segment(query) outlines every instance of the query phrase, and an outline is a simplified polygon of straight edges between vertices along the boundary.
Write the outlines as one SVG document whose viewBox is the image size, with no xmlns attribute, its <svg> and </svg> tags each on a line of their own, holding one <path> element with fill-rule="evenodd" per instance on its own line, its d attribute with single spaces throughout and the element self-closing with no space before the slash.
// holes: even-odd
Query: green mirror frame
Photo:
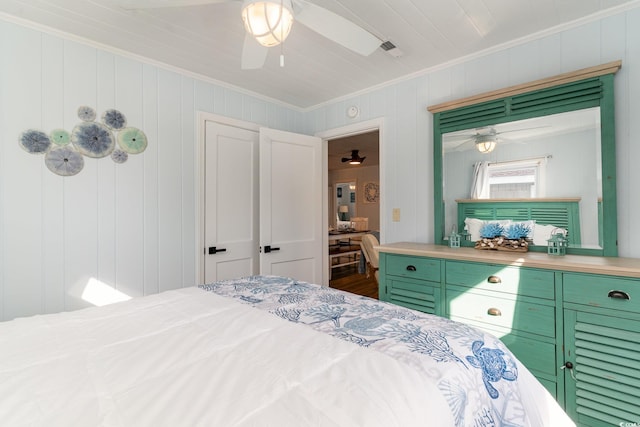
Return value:
<svg viewBox="0 0 640 427">
<path fill-rule="evenodd" d="M 567 248 L 567 254 L 603 256 L 618 256 L 617 237 L 616 153 L 615 141 L 614 76 L 621 66 L 621 60 L 506 89 L 429 107 L 428 110 L 433 113 L 434 159 L 434 243 L 444 245 L 448 243 L 444 227 L 443 160 L 442 137 L 445 133 L 462 130 L 594 107 L 600 107 L 601 133 L 602 191 L 602 247 L 598 249 L 571 247 Z M 531 251 L 547 251 L 547 246 L 530 246 Z"/>
</svg>

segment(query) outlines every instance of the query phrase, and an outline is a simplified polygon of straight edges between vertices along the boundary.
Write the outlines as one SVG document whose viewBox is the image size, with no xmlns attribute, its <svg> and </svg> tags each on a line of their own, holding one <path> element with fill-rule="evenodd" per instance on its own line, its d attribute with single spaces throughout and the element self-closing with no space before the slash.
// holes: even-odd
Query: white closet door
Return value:
<svg viewBox="0 0 640 427">
<path fill-rule="evenodd" d="M 261 274 L 269 274 L 292 277 L 296 279 L 319 284 L 322 283 L 322 179 L 321 142 L 320 138 L 261 128 L 260 133 L 260 240 L 261 244 L 260 263 Z"/>
<path fill-rule="evenodd" d="M 255 274 L 259 273 L 259 244 L 258 221 L 259 206 L 258 181 L 258 144 L 259 138 L 257 132 L 226 125 L 206 120 L 205 137 L 205 256 L 205 283 Z"/>
</svg>

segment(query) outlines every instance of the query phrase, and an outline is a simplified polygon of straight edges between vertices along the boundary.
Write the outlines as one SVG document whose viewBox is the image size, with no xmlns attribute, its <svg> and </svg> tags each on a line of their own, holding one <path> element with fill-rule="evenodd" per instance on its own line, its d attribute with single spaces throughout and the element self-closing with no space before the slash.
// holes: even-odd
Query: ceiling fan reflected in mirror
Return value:
<svg viewBox="0 0 640 427">
<path fill-rule="evenodd" d="M 456 151 L 465 151 L 475 146 L 475 147 L 480 153 L 487 154 L 492 152 L 497 147 L 498 143 L 516 142 L 497 135 L 499 135 L 511 132 L 522 132 L 541 128 L 549 126 L 540 126 L 531 128 L 503 131 L 499 132 L 494 128 L 477 128 L 475 134 L 458 134 L 447 136 L 447 140 L 456 145 L 454 149 Z"/>
<path fill-rule="evenodd" d="M 352 150 L 351 153 L 351 157 L 344 157 L 340 160 L 344 163 L 348 162 L 349 164 L 354 165 L 358 165 L 362 163 L 366 158 L 366 156 L 364 157 L 360 157 L 359 154 L 359 150 Z"/>
<path fill-rule="evenodd" d="M 281 44 L 288 36 L 295 21 L 342 46 L 364 56 L 369 56 L 382 44 L 382 40 L 363 28 L 341 16 L 306 0 L 243 0 L 241 15 L 246 31 L 242 54 L 241 69 L 257 69 L 262 67 L 266 59 L 268 48 Z M 170 7 L 181 7 L 210 4 L 225 3 L 238 3 L 242 0 L 119 0 L 124 9 L 144 9 Z M 284 65 L 282 54 L 280 60 L 280 66 Z"/>
<path fill-rule="evenodd" d="M 477 150 L 482 153 L 485 154 L 492 152 L 495 148 L 497 144 L 497 137 L 494 135 L 488 134 L 490 135 L 478 135 L 475 139 L 475 145 Z"/>
</svg>

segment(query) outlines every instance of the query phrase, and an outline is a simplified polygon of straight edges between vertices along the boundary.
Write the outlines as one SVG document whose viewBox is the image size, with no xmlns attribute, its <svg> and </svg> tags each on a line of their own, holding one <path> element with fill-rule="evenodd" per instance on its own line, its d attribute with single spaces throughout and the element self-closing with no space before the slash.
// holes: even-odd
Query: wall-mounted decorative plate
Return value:
<svg viewBox="0 0 640 427">
<path fill-rule="evenodd" d="M 130 154 L 137 154 L 142 152 L 146 149 L 147 145 L 147 140 L 146 136 L 143 131 L 132 127 L 127 128 L 123 129 L 118 132 L 118 144 L 122 150 Z"/>
<path fill-rule="evenodd" d="M 117 110 L 113 109 L 109 109 L 103 113 L 102 120 L 105 125 L 111 129 L 116 130 L 120 130 L 126 126 L 126 118 L 122 113 Z"/>
<path fill-rule="evenodd" d="M 364 185 L 364 203 L 377 203 L 379 200 L 379 185 L 374 182 L 369 182 Z"/>
<path fill-rule="evenodd" d="M 84 163 L 83 156 L 79 153 L 71 146 L 63 146 L 51 149 L 45 156 L 45 163 L 49 170 L 58 175 L 65 176 L 70 176 L 75 175 L 83 169 Z"/>
<path fill-rule="evenodd" d="M 48 135 L 40 130 L 31 129 L 21 133 L 19 140 L 20 146 L 29 153 L 34 154 L 39 154 L 46 153 L 50 149 L 51 145 L 51 141 Z"/>
<path fill-rule="evenodd" d="M 51 132 L 50 137 L 53 143 L 59 146 L 63 146 L 69 144 L 70 142 L 70 136 L 69 132 L 63 129 L 56 129 Z"/>
<path fill-rule="evenodd" d="M 93 122 L 85 122 L 77 125 L 73 130 L 71 136 L 71 142 L 80 153 L 89 157 L 96 158 L 101 158 L 111 154 L 115 146 L 115 140 L 113 135 L 109 128 L 99 123 Z"/>
<path fill-rule="evenodd" d="M 112 160 L 116 163 L 121 164 L 127 161 L 128 159 L 128 154 L 120 149 L 116 149 L 112 152 L 111 156 Z"/>
<path fill-rule="evenodd" d="M 48 136 L 45 132 L 35 129 L 28 129 L 19 135 L 18 142 L 25 151 L 32 154 L 45 154 L 45 163 L 48 169 L 61 176 L 72 176 L 80 172 L 84 166 L 84 156 L 95 158 L 102 158 L 110 155 L 114 162 L 120 164 L 128 160 L 129 155 L 141 153 L 146 149 L 148 141 L 146 136 L 142 130 L 132 127 L 127 127 L 126 116 L 116 109 L 108 109 L 101 115 L 101 122 L 95 122 L 96 112 L 91 106 L 78 106 L 77 115 L 81 120 L 70 133 L 64 129 L 53 129 Z M 116 137 L 119 148 L 116 149 Z"/>
<path fill-rule="evenodd" d="M 87 122 L 94 121 L 96 117 L 96 113 L 94 109 L 92 107 L 86 106 L 80 106 L 78 109 L 77 114 L 79 118 L 83 121 Z"/>
</svg>

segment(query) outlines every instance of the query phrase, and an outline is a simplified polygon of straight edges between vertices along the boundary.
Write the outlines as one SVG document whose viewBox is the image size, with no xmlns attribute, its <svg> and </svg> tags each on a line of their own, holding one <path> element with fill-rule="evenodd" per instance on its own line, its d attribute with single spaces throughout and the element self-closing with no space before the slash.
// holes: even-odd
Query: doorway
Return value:
<svg viewBox="0 0 640 427">
<path fill-rule="evenodd" d="M 333 138 L 327 140 L 327 186 L 328 190 L 327 209 L 329 240 L 326 250 L 329 254 L 329 286 L 376 298 L 378 294 L 377 283 L 371 275 L 367 276 L 366 263 L 359 248 L 361 238 L 360 233 L 372 233 L 380 240 L 381 217 L 380 212 L 380 130 L 376 128 L 371 130 Z"/>
</svg>

